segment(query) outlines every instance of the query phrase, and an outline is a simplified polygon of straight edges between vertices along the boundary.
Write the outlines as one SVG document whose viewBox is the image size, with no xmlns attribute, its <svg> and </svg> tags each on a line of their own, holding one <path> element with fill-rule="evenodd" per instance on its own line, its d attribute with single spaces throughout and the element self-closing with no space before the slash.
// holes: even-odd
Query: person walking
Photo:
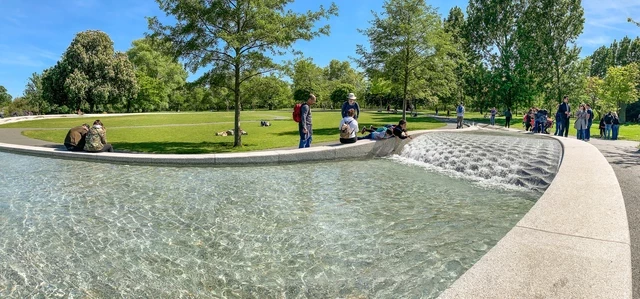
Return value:
<svg viewBox="0 0 640 299">
<path fill-rule="evenodd" d="M 594 114 L 589 104 L 586 104 L 586 111 L 588 115 L 587 126 L 585 133 L 585 140 L 588 141 L 590 140 L 590 130 L 593 122 L 594 116 Z"/>
<path fill-rule="evenodd" d="M 587 125 L 588 115 L 585 109 L 585 105 L 584 104 L 580 104 L 578 111 L 576 113 L 576 120 L 574 124 L 574 126 L 577 131 L 577 139 L 581 140 L 585 140 L 585 132 Z"/>
<path fill-rule="evenodd" d="M 618 115 L 614 112 L 613 114 L 612 112 L 612 140 L 617 140 L 618 138 L 619 128 L 620 124 Z"/>
<path fill-rule="evenodd" d="M 510 108 L 506 108 L 508 109 L 504 112 L 505 120 L 505 126 L 506 128 L 510 128 L 510 123 L 512 116 L 512 112 L 511 114 Z"/>
<path fill-rule="evenodd" d="M 457 119 L 457 129 L 463 128 L 463 124 L 464 116 L 465 109 L 463 103 L 461 102 L 456 109 Z"/>
<path fill-rule="evenodd" d="M 113 152 L 113 148 L 111 144 L 107 143 L 106 134 L 106 129 L 100 120 L 96 120 L 91 127 L 88 132 L 86 138 L 86 142 L 84 148 L 85 151 L 90 152 Z"/>
<path fill-rule="evenodd" d="M 348 116 L 348 111 L 353 108 L 355 112 L 354 119 L 358 120 L 360 111 L 359 104 L 355 101 L 356 99 L 356 95 L 355 97 L 354 93 L 349 93 L 347 97 L 347 101 L 344 102 L 342 106 L 341 114 L 343 118 L 344 118 Z"/>
<path fill-rule="evenodd" d="M 604 117 L 605 129 L 605 139 L 611 139 L 611 132 L 612 128 L 613 120 L 612 112 L 608 112 Z"/>
<path fill-rule="evenodd" d="M 497 112 L 496 108 L 494 106 L 490 111 L 490 124 L 491 126 L 495 126 L 495 119 Z"/>
<path fill-rule="evenodd" d="M 558 108 L 558 112 L 556 112 L 560 114 L 561 118 L 562 127 L 560 132 L 558 136 L 561 136 L 568 137 L 569 125 L 570 115 L 571 111 L 570 106 L 568 102 L 569 101 L 568 96 L 565 95 L 563 98 L 563 103 L 560 104 Z"/>
<path fill-rule="evenodd" d="M 300 114 L 299 131 L 300 137 L 299 148 L 307 148 L 311 146 L 313 132 L 312 127 L 312 118 L 310 106 L 316 103 L 316 95 L 310 94 L 307 102 L 302 104 L 300 108 Z"/>
<path fill-rule="evenodd" d="M 75 127 L 70 129 L 65 137 L 64 144 L 67 150 L 72 151 L 83 151 L 86 143 L 86 136 L 89 130 L 89 126 L 87 124 L 83 124 L 83 125 Z"/>
</svg>

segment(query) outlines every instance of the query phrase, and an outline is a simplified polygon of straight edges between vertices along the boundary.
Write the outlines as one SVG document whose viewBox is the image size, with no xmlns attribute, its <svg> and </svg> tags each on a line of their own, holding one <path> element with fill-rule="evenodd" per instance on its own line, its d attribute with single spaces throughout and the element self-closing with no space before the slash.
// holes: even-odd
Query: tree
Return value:
<svg viewBox="0 0 640 299">
<path fill-rule="evenodd" d="M 63 106 L 78 108 L 85 105 L 89 107 L 90 111 L 94 112 L 98 106 L 115 105 L 121 104 L 127 99 L 134 97 L 137 93 L 137 84 L 132 66 L 125 54 L 114 52 L 113 43 L 106 33 L 100 31 L 88 30 L 77 34 L 63 55 L 61 60 L 53 67 L 45 71 L 42 79 L 43 97 L 47 102 Z"/>
<path fill-rule="evenodd" d="M 547 90 L 546 94 L 553 97 L 559 103 L 564 95 L 568 93 L 564 83 L 569 67 L 578 60 L 580 50 L 576 45 L 576 40 L 583 30 L 584 24 L 584 12 L 580 0 L 530 0 L 519 21 L 518 36 L 518 52 L 527 68 L 533 72 L 540 89 Z"/>
<path fill-rule="evenodd" d="M 640 78 L 640 71 L 637 64 L 633 63 L 626 66 L 610 67 L 607 71 L 607 75 L 604 79 L 602 87 L 603 102 L 604 108 L 615 109 L 615 110 L 620 109 L 619 117 L 623 124 L 626 120 L 626 105 L 637 101 L 640 95 L 637 88 Z"/>
<path fill-rule="evenodd" d="M 335 87 L 330 96 L 332 103 L 336 105 L 336 107 L 341 107 L 341 104 L 347 100 L 347 98 L 348 94 L 352 92 L 355 88 L 353 85 L 349 84 L 341 83 Z"/>
<path fill-rule="evenodd" d="M 452 82 L 454 65 L 447 55 L 456 49 L 452 48 L 451 36 L 444 32 L 441 20 L 434 8 L 426 4 L 424 0 L 389 0 L 384 2 L 382 14 L 373 13 L 373 19 L 370 23 L 371 27 L 365 30 L 358 30 L 369 38 L 370 50 L 358 44 L 356 53 L 362 57 L 357 62 L 367 73 L 372 78 L 382 75 L 400 87 L 403 103 L 403 119 L 406 118 L 407 99 L 411 98 L 423 98 L 433 96 L 435 91 L 447 89 L 446 83 Z"/>
<path fill-rule="evenodd" d="M 12 96 L 9 94 L 7 90 L 4 86 L 0 85 L 0 107 L 6 106 L 10 104 L 12 100 Z"/>
<path fill-rule="evenodd" d="M 44 100 L 42 93 L 42 75 L 37 73 L 33 73 L 29 79 L 27 84 L 23 93 L 23 97 L 33 108 L 35 113 L 48 113 L 51 107 L 48 102 Z"/>
<path fill-rule="evenodd" d="M 156 0 L 164 12 L 175 17 L 175 25 L 161 24 L 157 17 L 149 18 L 149 27 L 152 32 L 151 37 L 161 39 L 169 45 L 176 56 L 183 58 L 191 72 L 195 72 L 203 67 L 212 66 L 201 78 L 201 81 L 225 87 L 234 93 L 235 111 L 234 127 L 236 132 L 240 132 L 241 87 L 244 82 L 258 75 L 275 71 L 279 67 L 272 61 L 272 56 L 284 54 L 284 49 L 290 49 L 296 40 L 310 40 L 320 35 L 329 35 L 329 25 L 316 28 L 316 22 L 323 18 L 327 19 L 332 15 L 337 15 L 337 8 L 334 3 L 327 11 L 321 5 L 319 11 L 300 14 L 285 10 L 286 5 L 294 0 L 266 0 L 262 1 L 238 0 L 187 1 L 173 0 Z M 241 134 L 234 134 L 234 147 L 241 146 Z"/>
<path fill-rule="evenodd" d="M 583 87 L 585 99 L 587 103 L 589 103 L 591 107 L 599 112 L 600 116 L 605 110 L 601 108 L 600 104 L 602 93 L 602 89 L 604 82 L 601 78 L 597 77 L 591 77 L 591 76 L 584 79 L 583 83 Z"/>
<path fill-rule="evenodd" d="M 150 39 L 139 39 L 132 42 L 132 48 L 127 51 L 127 55 L 134 67 L 136 76 L 140 90 L 136 99 L 135 103 L 127 102 L 127 109 L 128 113 L 134 107 L 144 110 L 142 111 L 164 110 L 168 108 L 171 95 L 177 92 L 186 82 L 187 76 L 187 72 L 178 61 L 169 55 L 165 54 L 162 49 L 170 48 L 166 45 L 156 44 Z"/>
<path fill-rule="evenodd" d="M 243 93 L 247 95 L 247 102 L 251 104 L 254 107 L 268 108 L 270 110 L 286 106 L 291 106 L 292 102 L 291 96 L 292 96 L 289 84 L 285 81 L 273 75 L 268 76 L 257 76 L 249 80 L 244 88 Z"/>
<path fill-rule="evenodd" d="M 297 102 L 302 102 L 307 100 L 311 92 L 317 96 L 317 105 L 326 106 L 326 102 L 329 98 L 329 95 L 327 91 L 327 81 L 322 68 L 316 65 L 311 58 L 298 57 L 292 62 L 290 62 L 287 68 L 287 72 L 292 81 L 292 88 L 294 91 L 294 100 Z"/>
</svg>

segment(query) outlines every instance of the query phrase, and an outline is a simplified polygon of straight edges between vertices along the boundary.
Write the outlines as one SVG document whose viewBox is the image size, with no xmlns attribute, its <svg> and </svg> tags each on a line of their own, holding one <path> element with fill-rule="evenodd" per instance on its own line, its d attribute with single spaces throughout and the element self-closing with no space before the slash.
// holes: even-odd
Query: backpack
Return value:
<svg viewBox="0 0 640 299">
<path fill-rule="evenodd" d="M 302 103 L 298 103 L 294 106 L 293 115 L 293 120 L 298 123 L 301 122 L 301 108 L 303 104 Z"/>
<path fill-rule="evenodd" d="M 349 126 L 352 121 L 350 121 L 343 124 L 340 130 L 340 138 L 343 139 L 349 139 L 352 137 L 350 136 L 353 132 L 353 130 L 351 130 L 350 126 Z"/>
<path fill-rule="evenodd" d="M 461 105 L 460 104 L 457 108 L 456 112 L 458 113 L 462 113 L 463 112 L 462 108 L 463 109 Z"/>
</svg>

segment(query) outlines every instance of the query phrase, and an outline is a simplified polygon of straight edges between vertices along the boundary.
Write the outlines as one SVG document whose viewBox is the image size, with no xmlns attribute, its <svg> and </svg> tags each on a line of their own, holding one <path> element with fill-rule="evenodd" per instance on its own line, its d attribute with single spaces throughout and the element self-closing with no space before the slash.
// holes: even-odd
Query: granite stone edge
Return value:
<svg viewBox="0 0 640 299">
<path fill-rule="evenodd" d="M 617 230 L 600 239 L 586 236 L 579 232 L 567 233 L 561 228 L 578 224 L 572 223 L 558 223 L 558 218 L 550 219 L 546 223 L 552 230 L 547 230 L 531 226 L 530 212 L 536 209 L 536 221 L 545 222 L 545 215 L 558 215 L 559 211 L 543 211 L 555 206 L 546 203 L 556 200 L 555 196 L 546 191 L 530 211 L 489 251 L 438 297 L 441 298 L 500 298 L 516 294 L 520 298 L 536 298 L 550 296 L 561 296 L 580 297 L 586 295 L 592 298 L 632 298 L 631 252 L 624 200 L 615 174 L 606 159 L 602 156 L 592 160 L 590 167 L 597 169 L 606 169 L 606 183 L 614 189 L 608 202 L 614 202 L 618 215 L 624 215 L 624 219 L 619 219 L 613 229 Z M 563 156 L 558 173 L 549 188 L 557 189 L 574 190 L 577 186 L 566 179 L 558 179 L 559 175 L 570 176 L 573 170 L 581 168 L 576 162 L 582 159 L 566 159 L 578 156 L 588 147 L 594 146 L 586 142 L 558 137 L 549 137 L 557 140 L 562 144 Z M 609 223 L 610 210 L 595 214 L 600 218 L 587 221 L 595 228 L 602 222 Z M 548 257 L 576 261 L 561 265 L 545 263 L 538 256 L 544 252 Z M 609 255 L 607 250 L 601 250 L 612 246 L 616 247 L 619 254 Z M 617 273 L 617 283 L 612 286 L 609 282 L 611 273 Z M 528 247 L 540 246 L 540 252 L 528 252 L 524 249 Z M 523 244 L 517 241 L 529 239 L 533 243 Z M 591 180 L 601 180 L 604 178 L 591 176 Z M 592 192 L 589 196 L 600 196 L 599 192 Z M 589 186 L 591 182 L 581 181 L 582 185 Z M 536 233 L 536 238 L 529 238 L 532 232 Z M 557 279 L 558 273 L 562 273 L 561 281 Z M 573 210 L 561 211 L 570 215 Z M 590 261 L 603 261 L 596 264 Z M 627 236 L 621 239 L 615 236 Z M 584 281 L 585 277 L 589 277 L 589 281 Z M 582 288 L 589 286 L 588 291 Z M 581 231 L 589 231 L 588 227 Z"/>
</svg>

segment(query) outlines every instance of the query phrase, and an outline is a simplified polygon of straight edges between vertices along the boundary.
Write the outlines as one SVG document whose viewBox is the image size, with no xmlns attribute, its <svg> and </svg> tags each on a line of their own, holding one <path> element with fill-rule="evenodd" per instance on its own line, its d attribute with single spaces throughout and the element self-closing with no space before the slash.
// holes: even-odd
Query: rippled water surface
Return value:
<svg viewBox="0 0 640 299">
<path fill-rule="evenodd" d="M 331 298 L 339 297 L 362 298 L 435 297 L 496 243 L 531 208 L 538 194 L 483 188 L 458 179 L 427 171 L 423 168 L 387 159 L 262 167 L 224 168 L 182 168 L 115 165 L 50 159 L 0 153 L 0 297 L 129 297 L 166 298 L 189 297 Z"/>
<path fill-rule="evenodd" d="M 483 187 L 530 191 L 542 194 L 551 183 L 557 172 L 562 154 L 561 144 L 556 140 L 536 135 L 513 133 L 487 132 L 462 132 L 453 134 L 436 132 L 420 136 L 404 147 L 401 154 L 394 157 L 397 161 L 418 166 L 453 177 L 472 181 Z"/>
</svg>

